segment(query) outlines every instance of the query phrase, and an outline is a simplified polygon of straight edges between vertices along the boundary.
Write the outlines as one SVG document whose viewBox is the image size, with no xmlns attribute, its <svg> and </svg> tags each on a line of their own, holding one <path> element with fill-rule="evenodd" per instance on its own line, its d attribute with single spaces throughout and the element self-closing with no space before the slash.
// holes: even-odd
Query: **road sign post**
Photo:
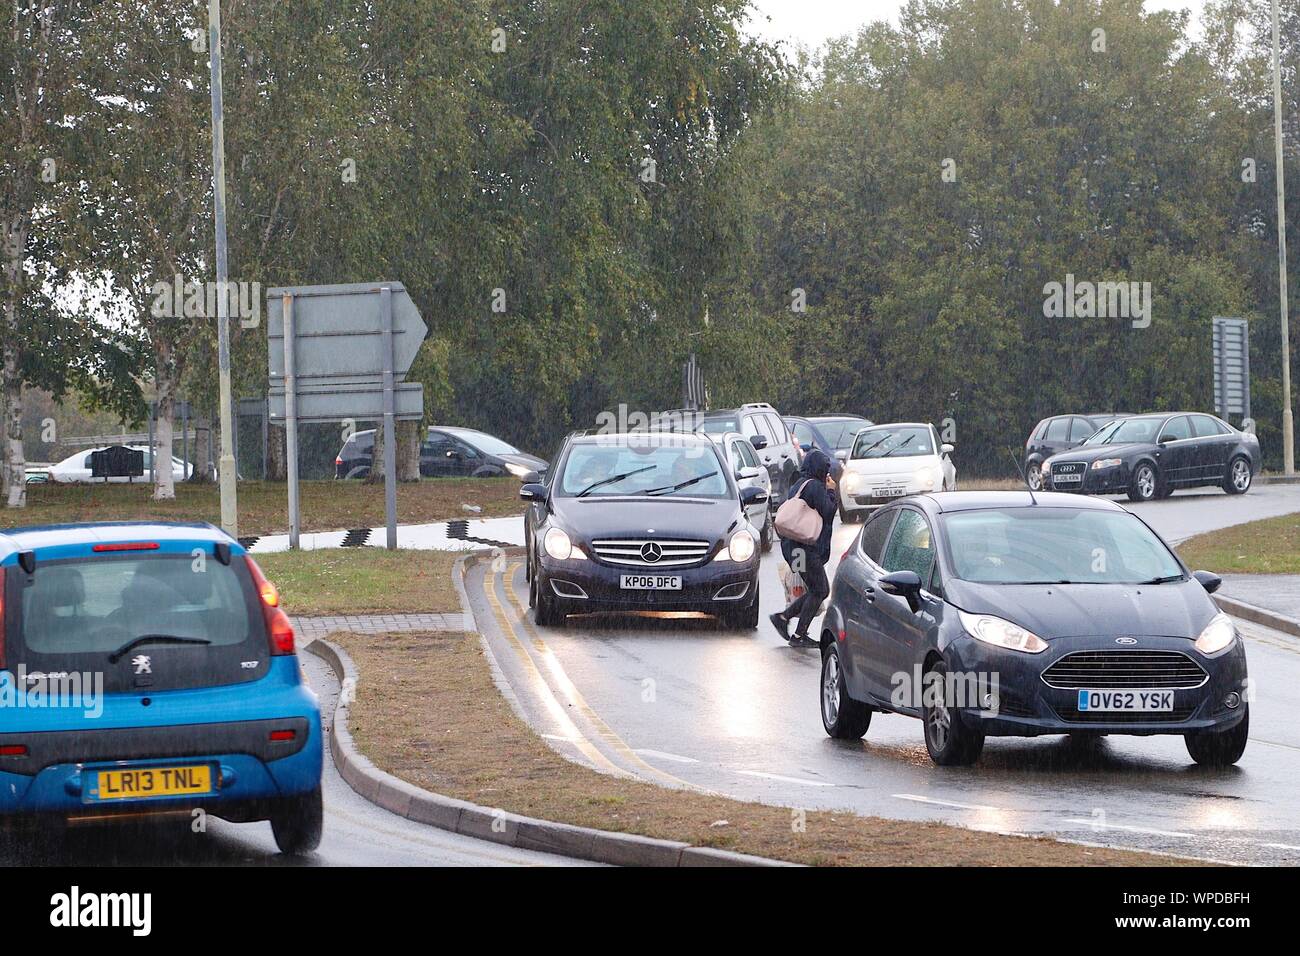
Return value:
<svg viewBox="0 0 1300 956">
<path fill-rule="evenodd" d="M 300 422 L 379 421 L 384 440 L 386 546 L 396 549 L 396 421 L 423 418 L 423 386 L 403 381 L 428 330 L 401 282 L 269 289 L 267 320 L 269 377 L 268 419 L 286 427 L 291 549 L 299 546 L 300 524 L 298 485 L 297 427 Z"/>
</svg>

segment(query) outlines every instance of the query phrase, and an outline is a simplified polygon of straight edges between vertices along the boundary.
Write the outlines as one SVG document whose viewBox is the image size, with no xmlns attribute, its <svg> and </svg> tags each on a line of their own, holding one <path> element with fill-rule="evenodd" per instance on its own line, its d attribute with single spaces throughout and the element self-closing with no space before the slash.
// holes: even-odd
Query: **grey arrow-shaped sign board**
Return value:
<svg viewBox="0 0 1300 956">
<path fill-rule="evenodd" d="M 271 288 L 267 293 L 268 367 L 271 387 L 284 385 L 284 296 L 292 296 L 295 349 L 296 378 L 300 387 L 332 381 L 377 381 L 384 373 L 382 286 L 392 289 L 393 331 L 393 373 L 396 381 L 403 380 L 429 330 L 401 282 Z"/>
<path fill-rule="evenodd" d="M 289 500 L 290 548 L 299 547 L 299 521 L 297 425 L 301 421 L 382 419 L 385 502 L 388 549 L 397 547 L 396 523 L 395 422 L 399 419 L 417 419 L 423 416 L 423 398 L 420 384 L 402 382 L 427 334 L 427 327 L 400 281 L 343 285 L 280 287 L 268 289 L 267 316 L 270 420 L 285 425 Z"/>
</svg>

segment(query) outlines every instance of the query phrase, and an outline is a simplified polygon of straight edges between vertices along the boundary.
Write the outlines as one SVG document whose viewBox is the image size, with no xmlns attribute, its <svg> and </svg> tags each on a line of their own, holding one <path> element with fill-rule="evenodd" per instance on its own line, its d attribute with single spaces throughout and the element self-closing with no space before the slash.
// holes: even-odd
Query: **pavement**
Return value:
<svg viewBox="0 0 1300 956">
<path fill-rule="evenodd" d="M 1300 622 L 1300 575 L 1280 574 L 1264 574 L 1258 575 L 1234 574 L 1224 576 L 1220 594 L 1276 613 Z"/>
</svg>

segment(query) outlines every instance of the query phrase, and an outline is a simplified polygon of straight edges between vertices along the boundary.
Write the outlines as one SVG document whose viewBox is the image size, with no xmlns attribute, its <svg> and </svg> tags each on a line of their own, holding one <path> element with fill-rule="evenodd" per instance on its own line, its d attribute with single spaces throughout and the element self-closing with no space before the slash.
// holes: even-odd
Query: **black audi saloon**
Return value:
<svg viewBox="0 0 1300 956">
<path fill-rule="evenodd" d="M 1171 549 L 1140 518 L 1111 501 L 1045 492 L 953 492 L 907 498 L 882 508 L 867 522 L 839 565 L 821 635 L 820 709 L 825 730 L 833 738 L 858 739 L 867 732 L 874 711 L 921 717 L 927 750 L 937 765 L 961 765 L 977 761 L 986 737 L 1061 734 L 1086 740 L 1103 735 L 1182 734 L 1194 762 L 1218 766 L 1236 763 L 1245 749 L 1248 731 L 1247 665 L 1243 645 L 1232 622 L 1210 598 L 1221 581 L 1207 571 L 1190 572 Z"/>
<path fill-rule="evenodd" d="M 745 508 L 766 501 L 766 491 L 756 487 L 740 488 L 714 443 L 701 433 L 635 432 L 623 434 L 581 434 L 568 437 L 546 481 L 523 484 L 519 496 L 530 504 L 526 515 L 527 575 L 536 624 L 561 625 L 568 614 L 599 612 L 701 612 L 719 617 L 725 627 L 755 629 L 759 612 L 759 531 L 750 525 Z"/>
<path fill-rule="evenodd" d="M 1244 494 L 1261 468 L 1262 458 L 1257 436 L 1237 429 L 1214 416 L 1202 413 L 1174 412 L 1129 417 L 1106 425 L 1076 448 L 1047 458 L 1042 467 L 1042 486 L 1048 490 L 1092 494 L 1126 494 L 1135 502 L 1170 496 L 1175 489 L 1217 485 L 1230 495 Z"/>
</svg>

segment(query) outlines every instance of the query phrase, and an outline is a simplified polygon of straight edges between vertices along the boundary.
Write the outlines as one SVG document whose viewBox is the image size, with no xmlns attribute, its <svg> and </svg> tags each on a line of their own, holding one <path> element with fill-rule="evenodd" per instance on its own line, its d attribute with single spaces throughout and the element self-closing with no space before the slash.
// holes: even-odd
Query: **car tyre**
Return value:
<svg viewBox="0 0 1300 956">
<path fill-rule="evenodd" d="M 923 696 L 922 715 L 926 748 L 932 760 L 939 766 L 967 766 L 977 761 L 984 745 L 984 734 L 967 726 L 957 708 L 948 706 L 946 698 L 948 669 L 944 661 L 936 661 L 926 673 L 939 675 L 932 679 L 939 696 L 931 705 L 924 702 L 932 698 L 929 680 L 921 689 Z"/>
<path fill-rule="evenodd" d="M 1132 501 L 1139 502 L 1149 501 L 1156 497 L 1160 482 L 1159 477 L 1155 469 L 1151 464 L 1144 462 L 1135 469 L 1131 478 L 1128 490 L 1128 496 Z"/>
<path fill-rule="evenodd" d="M 322 792 L 319 786 L 315 790 L 303 796 L 285 799 L 272 812 L 270 820 L 275 841 L 282 854 L 297 856 L 312 852 L 320 845 L 323 831 L 323 805 Z"/>
<path fill-rule="evenodd" d="M 370 474 L 370 466 L 356 466 L 347 472 L 345 478 L 351 480 L 364 480 L 369 478 Z"/>
<path fill-rule="evenodd" d="M 1230 461 L 1222 486 L 1225 492 L 1230 495 L 1241 495 L 1250 489 L 1253 478 L 1251 465 L 1247 457 L 1238 455 Z"/>
<path fill-rule="evenodd" d="M 848 694 L 838 646 L 833 640 L 823 646 L 820 688 L 820 708 L 824 729 L 831 738 L 844 740 L 861 739 L 866 733 L 870 724 L 872 713 L 869 706 L 852 698 Z"/>
<path fill-rule="evenodd" d="M 546 627 L 555 626 L 562 623 L 565 615 L 559 611 L 556 599 L 543 584 L 535 573 L 530 588 L 534 613 L 534 621 L 536 625 Z"/>
<path fill-rule="evenodd" d="M 1228 730 L 1220 732 L 1206 732 L 1190 733 L 1185 735 L 1185 742 L 1189 754 L 1196 763 L 1204 766 L 1223 767 L 1235 764 L 1242 756 L 1247 745 L 1249 726 L 1249 705 L 1238 723 Z"/>
<path fill-rule="evenodd" d="M 1043 484 L 1041 468 L 1041 464 L 1031 463 L 1025 467 L 1025 481 L 1027 486 L 1031 491 L 1038 492 L 1043 491 Z"/>
</svg>

